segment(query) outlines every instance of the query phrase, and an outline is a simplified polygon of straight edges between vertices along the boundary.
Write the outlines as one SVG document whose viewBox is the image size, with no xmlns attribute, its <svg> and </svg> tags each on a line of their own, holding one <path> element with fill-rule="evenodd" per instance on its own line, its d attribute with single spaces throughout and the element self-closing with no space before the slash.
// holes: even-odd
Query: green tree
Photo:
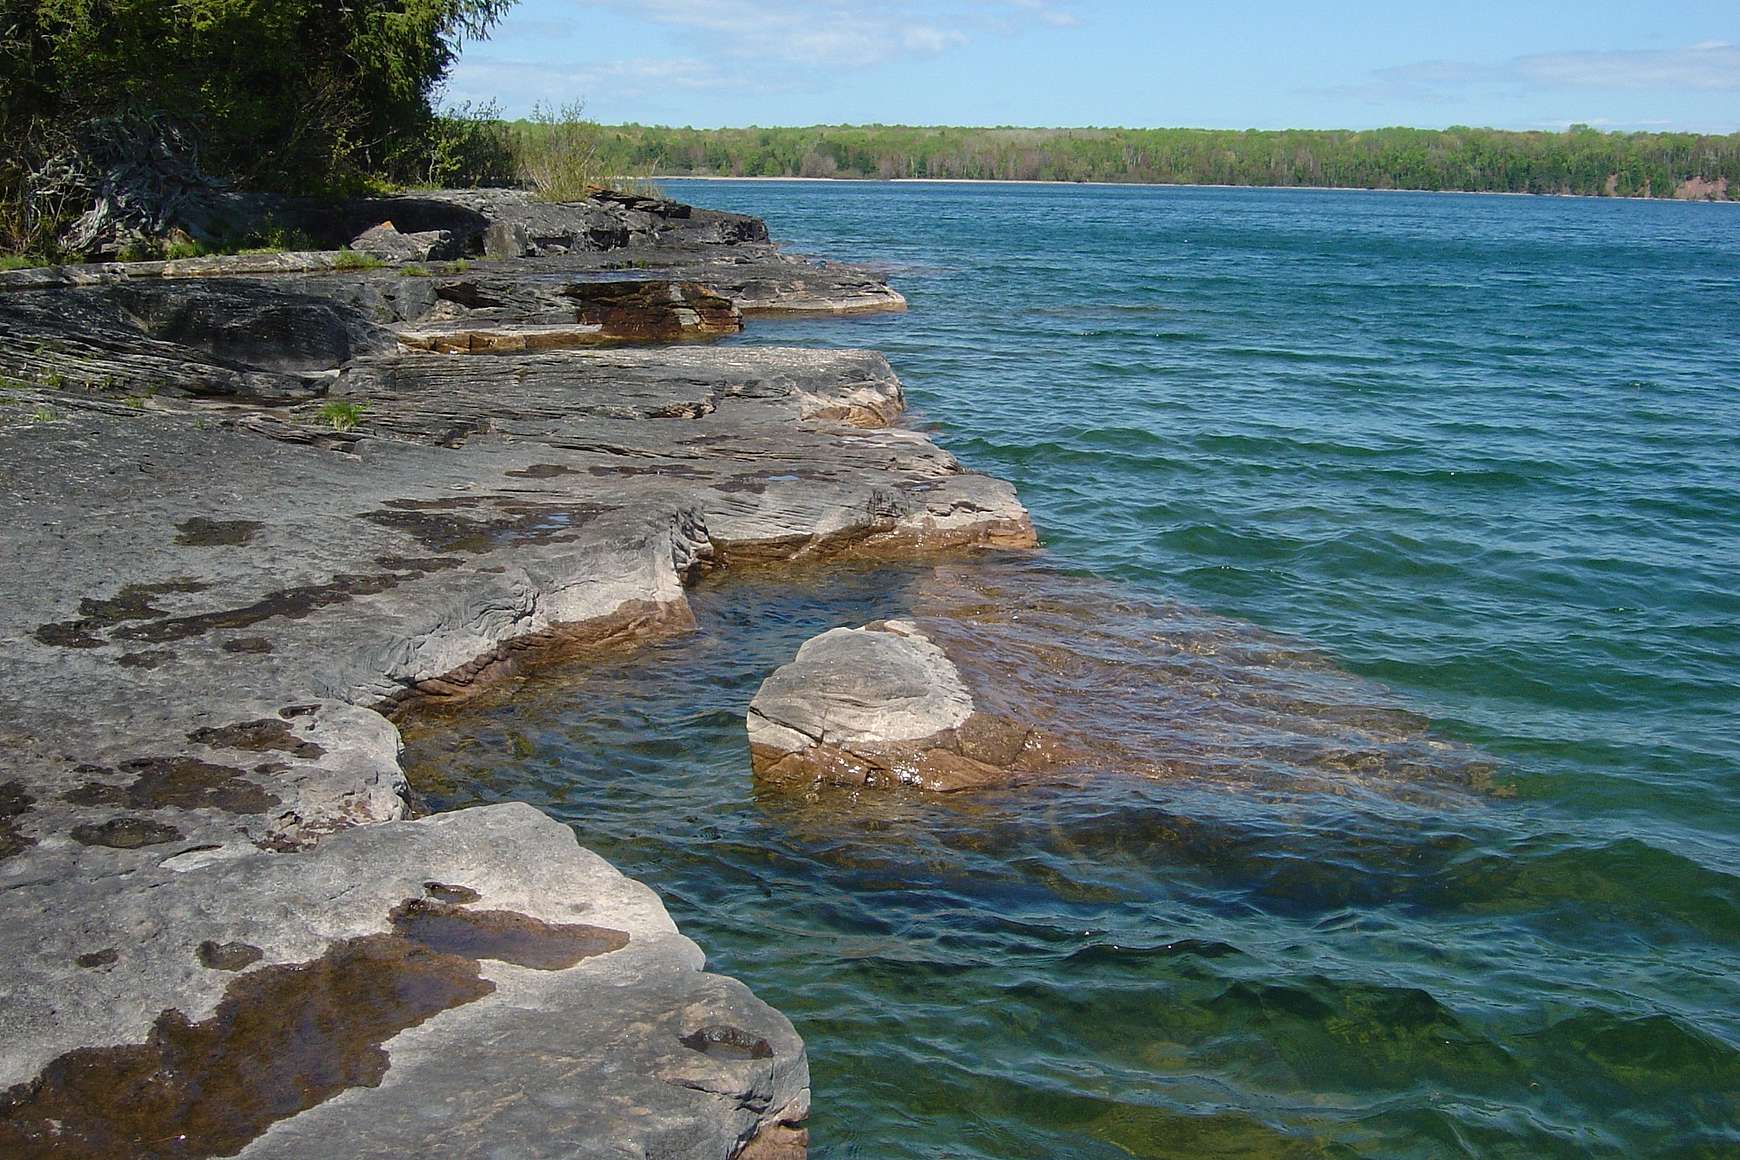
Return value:
<svg viewBox="0 0 1740 1160">
<path fill-rule="evenodd" d="M 26 142 L 36 153 L 63 144 L 91 119 L 129 110 L 168 115 L 191 126 L 202 140 L 206 169 L 249 187 L 299 192 L 341 187 L 390 168 L 406 148 L 423 148 L 434 116 L 429 99 L 456 59 L 462 40 L 484 36 L 514 0 L 0 0 L 0 127 L 9 142 Z"/>
</svg>

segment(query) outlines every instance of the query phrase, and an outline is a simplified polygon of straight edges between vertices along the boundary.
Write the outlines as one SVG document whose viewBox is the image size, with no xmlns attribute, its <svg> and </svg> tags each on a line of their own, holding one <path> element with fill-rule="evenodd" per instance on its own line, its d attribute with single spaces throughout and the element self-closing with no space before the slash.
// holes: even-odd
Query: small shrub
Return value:
<svg viewBox="0 0 1740 1160">
<path fill-rule="evenodd" d="M 518 145 L 519 175 L 535 196 L 545 201 L 564 202 L 585 200 L 592 188 L 601 182 L 604 172 L 598 149 L 601 126 L 583 118 L 583 103 L 573 102 L 557 109 L 541 104 L 535 105 L 529 124 L 522 128 Z"/>
<path fill-rule="evenodd" d="M 456 275 L 467 271 L 470 267 L 470 262 L 464 259 L 459 259 L 445 264 L 441 268 L 441 273 L 449 275 Z"/>
<path fill-rule="evenodd" d="M 278 223 L 268 214 L 259 228 L 239 240 L 236 245 L 212 252 L 226 252 L 240 254 L 280 253 L 291 251 L 308 251 L 317 248 L 312 240 L 303 230 L 284 227 Z"/>
<path fill-rule="evenodd" d="M 346 401 L 335 401 L 326 402 L 318 411 L 318 417 L 321 422 L 340 432 L 348 432 L 354 430 L 360 422 L 364 408 L 362 404 Z"/>
<path fill-rule="evenodd" d="M 407 147 L 392 167 L 411 185 L 442 188 L 509 185 L 514 181 L 518 170 L 517 140 L 513 131 L 501 118 L 501 109 L 494 101 L 475 106 L 468 102 L 451 107 L 432 117 L 418 142 Z"/>
<path fill-rule="evenodd" d="M 129 408 L 135 410 L 143 410 L 145 406 L 145 399 L 141 396 L 128 396 L 125 400 L 125 405 Z"/>
<path fill-rule="evenodd" d="M 59 419 L 60 417 L 53 409 L 44 405 L 37 405 L 33 412 L 33 419 L 37 421 L 54 421 Z"/>
<path fill-rule="evenodd" d="M 38 264 L 26 255 L 0 255 L 0 270 L 13 270 L 33 267 Z"/>
<path fill-rule="evenodd" d="M 400 268 L 399 275 L 403 277 L 425 277 L 429 276 L 429 272 L 425 267 L 415 264 L 406 264 Z"/>
</svg>

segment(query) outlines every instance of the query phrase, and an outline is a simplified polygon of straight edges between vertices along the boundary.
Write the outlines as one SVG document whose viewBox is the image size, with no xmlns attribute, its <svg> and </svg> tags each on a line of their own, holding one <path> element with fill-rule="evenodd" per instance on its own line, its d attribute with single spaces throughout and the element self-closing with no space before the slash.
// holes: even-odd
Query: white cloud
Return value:
<svg viewBox="0 0 1740 1160">
<path fill-rule="evenodd" d="M 623 15 L 674 28 L 694 56 L 751 59 L 817 69 L 867 68 L 907 56 L 930 57 L 969 43 L 976 33 L 1010 33 L 1022 23 L 1064 28 L 1078 21 L 1048 0 L 938 0 L 929 4 L 908 0 L 574 0 L 581 5 L 607 8 Z"/>
<path fill-rule="evenodd" d="M 454 69 L 444 92 L 449 101 L 483 101 L 507 91 L 514 94 L 516 106 L 541 102 L 555 106 L 574 100 L 576 95 L 606 91 L 619 98 L 633 100 L 668 94 L 675 90 L 697 91 L 730 88 L 748 92 L 783 87 L 771 78 L 759 77 L 697 58 L 677 58 L 587 62 L 566 66 L 511 59 L 462 60 Z"/>
<path fill-rule="evenodd" d="M 1375 71 L 1372 83 L 1336 91 L 1373 100 L 1409 99 L 1442 102 L 1458 100 L 1471 89 L 1494 86 L 1535 91 L 1597 90 L 1700 91 L 1740 90 L 1740 46 L 1718 41 L 1671 49 L 1561 52 L 1520 56 L 1497 64 L 1436 60 Z"/>
</svg>

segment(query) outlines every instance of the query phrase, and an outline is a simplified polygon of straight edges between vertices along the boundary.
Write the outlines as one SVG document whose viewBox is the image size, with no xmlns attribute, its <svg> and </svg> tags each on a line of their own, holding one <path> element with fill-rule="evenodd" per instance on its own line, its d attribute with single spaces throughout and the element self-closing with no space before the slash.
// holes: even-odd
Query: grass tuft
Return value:
<svg viewBox="0 0 1740 1160">
<path fill-rule="evenodd" d="M 344 401 L 331 401 L 324 404 L 317 413 L 320 421 L 340 432 L 348 432 L 354 430 L 360 423 L 364 406 L 359 403 Z"/>
<path fill-rule="evenodd" d="M 382 268 L 386 263 L 373 255 L 349 250 L 340 250 L 334 261 L 334 270 L 368 270 Z"/>
</svg>

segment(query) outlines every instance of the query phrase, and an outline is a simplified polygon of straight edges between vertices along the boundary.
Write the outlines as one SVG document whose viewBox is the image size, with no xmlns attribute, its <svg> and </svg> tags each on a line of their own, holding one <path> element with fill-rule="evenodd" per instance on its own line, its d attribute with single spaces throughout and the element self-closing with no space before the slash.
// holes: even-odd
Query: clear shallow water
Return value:
<svg viewBox="0 0 1740 1160">
<path fill-rule="evenodd" d="M 918 567 L 722 577 L 693 594 L 702 632 L 643 654 L 543 674 L 507 699 L 413 733 L 410 757 L 434 805 L 524 797 L 574 822 L 582 840 L 656 888 L 717 969 L 743 978 L 793 1018 L 811 1048 L 816 1156 L 1740 1156 L 1740 363 L 1740 214 L 1725 206 L 1315 191 L 671 182 L 679 198 L 766 215 L 778 236 L 823 257 L 886 262 L 912 313 L 838 322 L 755 323 L 741 341 L 870 346 L 887 351 L 924 420 L 968 465 L 1015 480 L 1051 551 L 1044 566 L 993 561 L 970 577 Z M 808 803 L 759 795 L 749 779 L 740 713 L 763 676 L 818 630 L 910 610 L 967 639 L 996 637 L 976 661 L 1039 710 L 1101 713 L 1132 754 L 1117 774 L 970 798 Z M 982 610 L 1000 603 L 1029 616 L 1015 636 Z"/>
</svg>

